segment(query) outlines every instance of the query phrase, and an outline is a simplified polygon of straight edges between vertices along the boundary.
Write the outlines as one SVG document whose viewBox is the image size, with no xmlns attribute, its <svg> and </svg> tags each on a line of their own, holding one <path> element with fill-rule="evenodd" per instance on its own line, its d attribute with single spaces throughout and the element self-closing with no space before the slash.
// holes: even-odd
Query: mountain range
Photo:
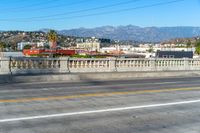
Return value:
<svg viewBox="0 0 200 133">
<path fill-rule="evenodd" d="M 94 36 L 100 38 L 106 38 L 116 40 L 130 40 L 144 42 L 159 42 L 171 39 L 180 38 L 188 38 L 193 37 L 200 36 L 200 27 L 181 26 L 177 27 L 141 27 L 132 25 L 129 25 L 125 26 L 116 26 L 118 27 L 110 26 L 105 26 L 94 28 L 79 28 L 75 29 L 63 30 L 58 31 L 59 34 L 67 35 L 68 36 L 87 37 L 92 37 Z"/>
</svg>

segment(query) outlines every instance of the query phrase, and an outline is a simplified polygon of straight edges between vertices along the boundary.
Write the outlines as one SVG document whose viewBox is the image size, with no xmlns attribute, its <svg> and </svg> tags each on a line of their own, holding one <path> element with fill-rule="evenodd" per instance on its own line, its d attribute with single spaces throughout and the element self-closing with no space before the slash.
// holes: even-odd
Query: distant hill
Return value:
<svg viewBox="0 0 200 133">
<path fill-rule="evenodd" d="M 12 47 L 12 49 L 16 49 L 17 43 L 22 42 L 48 42 L 48 38 L 46 32 L 40 31 L 33 31 L 29 32 L 21 31 L 7 31 L 1 32 L 0 30 L 0 42 L 2 42 L 6 43 L 8 47 Z M 76 46 L 76 37 L 60 35 L 58 35 L 58 45 L 67 47 L 70 46 Z M 49 29 L 45 30 L 48 31 L 48 30 Z"/>
<path fill-rule="evenodd" d="M 162 44 L 192 44 L 190 45 L 195 46 L 196 43 L 200 41 L 200 36 L 196 36 L 198 37 L 186 38 L 178 38 L 165 41 L 162 42 Z"/>
<path fill-rule="evenodd" d="M 94 36 L 100 38 L 107 38 L 117 40 L 131 40 L 143 42 L 159 42 L 176 38 L 189 38 L 197 36 L 200 36 L 200 27 L 140 27 L 132 25 L 127 25 L 129 26 L 120 26 L 116 27 L 110 26 L 106 26 L 88 29 L 86 28 L 82 28 L 66 30 L 57 31 L 61 34 L 71 36 L 85 37 L 89 37 Z"/>
</svg>

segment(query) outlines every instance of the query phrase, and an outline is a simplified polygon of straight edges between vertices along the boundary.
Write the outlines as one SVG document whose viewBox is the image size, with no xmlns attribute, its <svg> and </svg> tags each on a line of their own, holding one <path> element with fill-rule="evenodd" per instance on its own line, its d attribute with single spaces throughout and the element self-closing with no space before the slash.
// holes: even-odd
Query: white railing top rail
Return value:
<svg viewBox="0 0 200 133">
<path fill-rule="evenodd" d="M 124 61 L 128 60 L 126 61 L 133 60 L 157 60 L 168 61 L 185 60 L 196 61 L 200 61 L 200 58 L 195 59 L 187 58 L 73 58 L 69 57 L 59 58 L 48 58 L 32 57 L 13 57 L 10 59 L 18 61 L 16 60 L 18 60 L 22 61 L 20 60 L 32 60 L 36 61 L 39 60 L 37 61 L 42 60 L 68 60 L 72 61 L 70 60 L 79 61 L 89 61 L 93 60 L 96 61 L 111 60 L 126 60 Z M 2 59 L 0 56 L 0 60 L 3 61 L 5 60 L 6 61 L 10 60 L 9 56 L 8 58 L 3 57 Z"/>
</svg>

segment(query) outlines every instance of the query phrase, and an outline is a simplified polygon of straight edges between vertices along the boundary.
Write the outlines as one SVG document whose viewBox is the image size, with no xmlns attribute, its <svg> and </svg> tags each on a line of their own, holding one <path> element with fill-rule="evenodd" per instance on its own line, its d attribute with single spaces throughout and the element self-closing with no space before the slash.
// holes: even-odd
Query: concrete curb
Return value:
<svg viewBox="0 0 200 133">
<path fill-rule="evenodd" d="M 132 79 L 151 78 L 156 78 L 175 77 L 200 77 L 200 71 L 167 71 L 165 72 L 115 72 L 95 73 L 75 73 L 67 74 L 41 75 L 21 75 L 17 76 L 5 75 L 0 75 L 0 83 L 23 83 L 42 82 L 77 82 L 88 81 L 115 80 L 127 80 Z"/>
<path fill-rule="evenodd" d="M 124 72 L 106 73 L 99 73 L 97 74 L 93 73 L 89 73 L 79 74 L 79 78 L 82 80 L 98 80 L 123 80 L 136 79 L 153 78 L 158 78 L 175 77 L 200 77 L 200 71 L 168 71 L 164 72 Z"/>
</svg>

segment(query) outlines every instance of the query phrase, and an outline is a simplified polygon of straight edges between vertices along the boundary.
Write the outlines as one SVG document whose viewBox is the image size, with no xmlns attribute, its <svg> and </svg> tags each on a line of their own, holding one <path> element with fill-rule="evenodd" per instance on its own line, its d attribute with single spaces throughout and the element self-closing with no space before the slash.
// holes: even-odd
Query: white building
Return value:
<svg viewBox="0 0 200 133">
<path fill-rule="evenodd" d="M 26 45 L 29 45 L 39 47 L 45 47 L 43 46 L 48 45 L 44 42 L 21 42 L 17 44 L 17 49 L 19 50 L 23 50 Z"/>
<path fill-rule="evenodd" d="M 117 51 L 119 49 L 116 47 L 102 47 L 100 51 L 102 53 L 110 53 L 114 51 Z"/>
<path fill-rule="evenodd" d="M 23 50 L 23 48 L 27 45 L 31 45 L 32 46 L 37 44 L 30 42 L 21 42 L 17 44 L 17 49 L 19 50 Z"/>
<path fill-rule="evenodd" d="M 98 42 L 84 42 L 82 43 L 77 43 L 77 48 L 80 49 L 85 49 L 89 51 L 98 51 L 99 53 L 100 49 L 100 43 Z"/>
<path fill-rule="evenodd" d="M 123 51 L 125 53 L 129 53 L 132 47 L 131 45 L 114 45 L 110 47 L 102 47 L 100 51 L 103 53 L 112 53 L 114 51 Z"/>
<path fill-rule="evenodd" d="M 192 48 L 163 48 L 160 50 L 165 51 L 193 51 L 193 54 L 195 52 L 195 48 L 194 47 Z"/>
<path fill-rule="evenodd" d="M 45 42 L 37 42 L 36 45 L 37 43 L 37 47 L 43 47 L 47 45 L 50 45 Z"/>
<path fill-rule="evenodd" d="M 77 48 L 80 49 L 84 49 L 88 51 L 98 51 L 99 53 L 100 49 L 100 44 L 99 39 L 98 39 L 94 37 L 90 37 L 92 38 L 82 39 L 84 38 L 78 39 L 77 40 Z"/>
</svg>

